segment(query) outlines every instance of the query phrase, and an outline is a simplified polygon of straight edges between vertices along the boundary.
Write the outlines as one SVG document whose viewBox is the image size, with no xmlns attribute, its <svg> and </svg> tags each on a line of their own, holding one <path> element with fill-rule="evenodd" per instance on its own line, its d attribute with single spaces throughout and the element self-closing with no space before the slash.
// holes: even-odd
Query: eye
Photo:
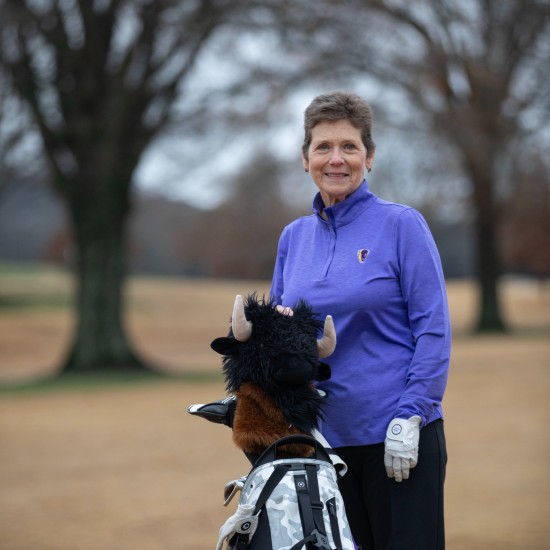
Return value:
<svg viewBox="0 0 550 550">
<path fill-rule="evenodd" d="M 321 143 L 315 148 L 318 150 L 325 151 L 329 149 L 329 144 L 325 143 Z"/>
<path fill-rule="evenodd" d="M 356 150 L 357 148 L 355 144 L 353 143 L 348 143 L 344 145 L 344 149 L 349 150 Z"/>
</svg>

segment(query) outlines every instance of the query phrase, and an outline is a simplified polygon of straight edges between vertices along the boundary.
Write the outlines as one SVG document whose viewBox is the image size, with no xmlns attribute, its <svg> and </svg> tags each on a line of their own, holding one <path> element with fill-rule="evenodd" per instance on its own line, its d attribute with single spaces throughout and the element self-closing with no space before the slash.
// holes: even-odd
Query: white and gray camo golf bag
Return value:
<svg viewBox="0 0 550 550">
<path fill-rule="evenodd" d="M 220 530 L 217 550 L 221 550 L 227 540 L 227 550 L 354 550 L 355 548 L 337 481 L 338 475 L 325 448 L 315 438 L 305 435 L 291 435 L 280 439 L 270 446 L 257 460 L 245 481 L 241 480 L 242 489 L 236 513 L 227 520 Z M 288 443 L 300 443 L 310 445 L 316 450 L 311 458 L 277 458 L 277 450 Z"/>
</svg>

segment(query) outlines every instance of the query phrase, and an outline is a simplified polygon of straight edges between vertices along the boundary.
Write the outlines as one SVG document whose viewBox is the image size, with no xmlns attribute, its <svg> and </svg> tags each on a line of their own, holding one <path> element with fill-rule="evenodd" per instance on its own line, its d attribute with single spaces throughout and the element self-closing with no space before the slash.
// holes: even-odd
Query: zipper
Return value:
<svg viewBox="0 0 550 550">
<path fill-rule="evenodd" d="M 329 231 L 330 237 L 329 247 L 327 260 L 324 267 L 322 277 L 324 279 L 328 277 L 330 270 L 334 257 L 336 245 L 337 234 L 334 219 L 333 211 L 329 209 L 325 210 L 327 217 L 326 223 Z"/>
</svg>

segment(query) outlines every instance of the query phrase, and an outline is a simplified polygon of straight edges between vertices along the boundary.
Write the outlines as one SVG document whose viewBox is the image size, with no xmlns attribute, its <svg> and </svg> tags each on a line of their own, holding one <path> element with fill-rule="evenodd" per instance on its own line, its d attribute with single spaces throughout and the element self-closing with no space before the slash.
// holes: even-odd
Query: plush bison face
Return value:
<svg viewBox="0 0 550 550">
<path fill-rule="evenodd" d="M 252 382 L 269 393 L 275 393 L 308 385 L 314 380 L 327 380 L 330 376 L 330 367 L 318 360 L 331 354 L 335 344 L 334 328 L 330 317 L 325 321 L 323 338 L 318 340 L 317 335 L 324 324 L 316 318 L 308 302 L 301 301 L 294 305 L 292 316 L 282 314 L 270 300 L 259 299 L 253 294 L 248 296 L 244 305 L 241 296 L 237 296 L 233 313 L 231 329 L 228 336 L 215 339 L 211 344 L 212 349 L 224 356 L 223 369 L 227 384 L 227 389 L 232 392 L 238 390 L 243 383 Z"/>
</svg>

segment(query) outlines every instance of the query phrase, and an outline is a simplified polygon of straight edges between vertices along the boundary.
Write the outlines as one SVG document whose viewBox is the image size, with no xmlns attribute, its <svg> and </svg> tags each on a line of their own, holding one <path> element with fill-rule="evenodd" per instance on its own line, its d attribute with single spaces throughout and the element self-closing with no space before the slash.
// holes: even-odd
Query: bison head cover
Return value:
<svg viewBox="0 0 550 550">
<path fill-rule="evenodd" d="M 237 401 L 233 423 L 233 439 L 236 445 L 247 453 L 260 454 L 272 443 L 283 436 L 293 434 L 311 434 L 321 413 L 323 399 L 314 386 L 314 381 L 327 380 L 330 376 L 330 367 L 318 360 L 328 356 L 335 350 L 336 338 L 332 319 L 329 315 L 323 324 L 314 314 L 310 305 L 302 299 L 293 307 L 291 315 L 283 313 L 270 299 L 260 299 L 253 293 L 244 300 L 239 294 L 236 298 L 228 337 L 215 338 L 211 344 L 213 350 L 223 355 L 223 370 L 228 391 L 235 394 Z M 306 456 L 312 451 L 307 445 L 291 445 L 286 451 L 294 455 Z M 316 338 L 322 327 L 324 332 L 321 339 Z"/>
</svg>

